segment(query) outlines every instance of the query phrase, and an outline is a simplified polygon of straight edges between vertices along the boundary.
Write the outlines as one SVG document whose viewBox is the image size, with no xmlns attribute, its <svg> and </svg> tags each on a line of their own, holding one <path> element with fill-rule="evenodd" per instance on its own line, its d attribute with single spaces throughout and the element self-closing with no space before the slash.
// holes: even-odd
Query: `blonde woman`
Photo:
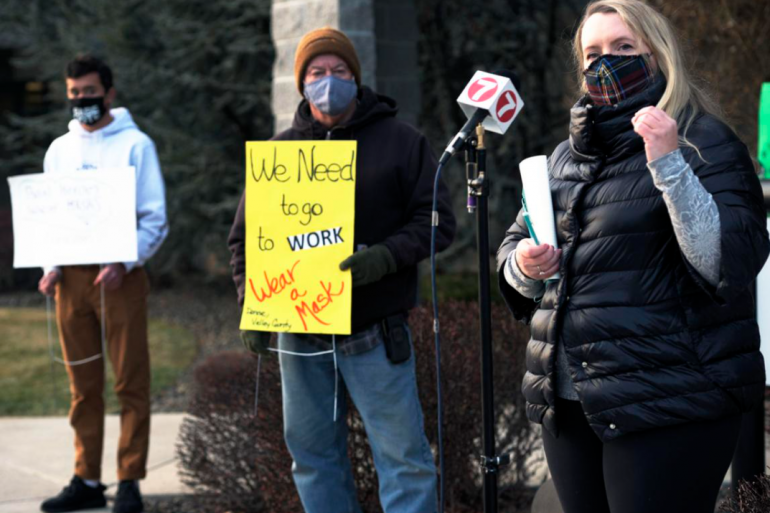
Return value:
<svg viewBox="0 0 770 513">
<path fill-rule="evenodd" d="M 543 447 L 565 513 L 711 513 L 738 437 L 741 414 L 761 400 L 765 382 L 752 285 L 770 250 L 761 191 L 746 147 L 720 118 L 716 107 L 689 79 L 673 30 L 665 17 L 639 0 L 599 0 L 588 5 L 573 42 L 584 95 L 571 110 L 570 138 L 557 147 L 549 162 L 559 248 L 533 242 L 521 215 L 509 230 L 497 256 L 502 291 L 515 317 L 532 324 L 523 390 L 530 420 L 543 424 Z M 561 280 L 545 282 L 558 270 Z"/>
</svg>

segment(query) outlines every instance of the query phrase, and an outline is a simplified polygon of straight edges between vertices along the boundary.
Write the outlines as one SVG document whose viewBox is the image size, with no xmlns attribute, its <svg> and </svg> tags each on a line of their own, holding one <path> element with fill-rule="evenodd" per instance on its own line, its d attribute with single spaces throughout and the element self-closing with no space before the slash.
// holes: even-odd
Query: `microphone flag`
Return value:
<svg viewBox="0 0 770 513">
<path fill-rule="evenodd" d="M 470 118 L 479 110 L 487 111 L 489 115 L 481 122 L 486 130 L 500 134 L 505 133 L 525 104 L 509 78 L 507 77 L 481 71 L 477 71 L 456 100 L 467 117 Z"/>
</svg>

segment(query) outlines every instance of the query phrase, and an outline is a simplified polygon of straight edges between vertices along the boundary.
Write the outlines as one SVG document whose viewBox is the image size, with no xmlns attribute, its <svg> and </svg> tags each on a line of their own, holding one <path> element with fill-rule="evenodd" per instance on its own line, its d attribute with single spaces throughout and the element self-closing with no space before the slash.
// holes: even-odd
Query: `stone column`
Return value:
<svg viewBox="0 0 770 513">
<path fill-rule="evenodd" d="M 351 39 L 356 47 L 362 67 L 362 83 L 383 94 L 394 97 L 401 105 L 400 118 L 414 122 L 419 108 L 419 83 L 417 79 L 417 34 L 413 0 L 272 0 L 271 32 L 275 50 L 273 73 L 272 103 L 276 133 L 289 127 L 298 103 L 301 99 L 295 85 L 294 72 L 294 54 L 299 40 L 308 31 L 325 26 L 330 26 L 344 31 Z"/>
<path fill-rule="evenodd" d="M 417 18 L 413 0 L 373 0 L 375 24 L 377 64 L 376 74 L 377 78 L 377 91 L 396 100 L 399 106 L 399 118 L 416 126 L 420 109 L 420 83 L 418 59 L 418 41 Z"/>
</svg>

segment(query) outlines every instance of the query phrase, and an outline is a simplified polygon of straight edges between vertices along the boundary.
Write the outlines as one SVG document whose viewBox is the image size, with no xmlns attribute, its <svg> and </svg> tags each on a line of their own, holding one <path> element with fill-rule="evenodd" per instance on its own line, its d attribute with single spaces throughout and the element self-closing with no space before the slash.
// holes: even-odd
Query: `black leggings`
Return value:
<svg viewBox="0 0 770 513">
<path fill-rule="evenodd" d="M 555 438 L 543 428 L 543 439 L 546 456 L 554 484 L 565 513 L 713 513 L 718 493 L 732 458 L 739 434 L 741 415 L 736 415 L 714 421 L 696 422 L 625 435 L 611 442 L 602 443 L 589 426 L 579 402 L 558 399 L 556 406 L 559 437 Z"/>
</svg>

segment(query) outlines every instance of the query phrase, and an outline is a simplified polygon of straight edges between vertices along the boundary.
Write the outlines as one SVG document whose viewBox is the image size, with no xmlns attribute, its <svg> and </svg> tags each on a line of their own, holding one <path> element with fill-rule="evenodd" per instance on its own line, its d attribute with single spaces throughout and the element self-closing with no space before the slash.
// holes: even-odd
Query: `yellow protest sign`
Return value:
<svg viewBox="0 0 770 513">
<path fill-rule="evenodd" d="M 246 231 L 246 292 L 240 327 L 247 330 L 326 334 L 351 334 L 351 280 L 349 271 L 339 271 L 339 263 L 353 253 L 357 141 L 269 141 L 246 143 L 246 202 L 245 209 Z"/>
</svg>

